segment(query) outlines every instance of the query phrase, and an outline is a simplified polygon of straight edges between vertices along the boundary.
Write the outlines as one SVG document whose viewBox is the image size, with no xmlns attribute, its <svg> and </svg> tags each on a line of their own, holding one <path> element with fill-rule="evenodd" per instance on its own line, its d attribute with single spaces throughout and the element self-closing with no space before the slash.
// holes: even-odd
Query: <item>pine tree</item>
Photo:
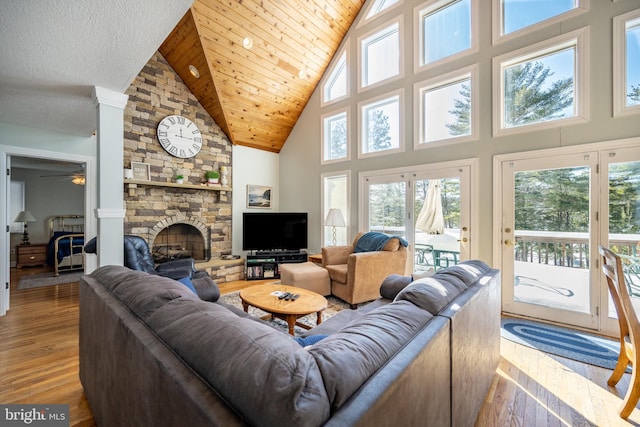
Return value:
<svg viewBox="0 0 640 427">
<path fill-rule="evenodd" d="M 347 153 L 347 137 L 346 122 L 347 121 L 343 120 L 332 122 L 331 131 L 331 140 L 330 149 L 331 153 L 330 159 L 337 159 L 346 157 Z"/>
<path fill-rule="evenodd" d="M 636 86 L 632 85 L 631 88 L 631 92 L 627 95 L 630 100 L 633 101 L 633 105 L 640 103 L 640 84 Z"/>
<path fill-rule="evenodd" d="M 546 80 L 554 74 L 551 69 L 538 62 L 529 62 L 524 65 L 515 66 L 505 71 L 505 126 L 510 127 L 563 117 L 562 110 L 573 104 L 573 78 L 566 78 L 552 82 L 548 89 L 543 88 Z"/>
<path fill-rule="evenodd" d="M 454 99 L 454 109 L 449 111 L 450 114 L 454 114 L 456 117 L 456 122 L 445 125 L 449 130 L 449 134 L 457 136 L 470 134 L 471 103 L 471 93 L 470 86 L 466 84 L 462 84 L 461 89 L 459 93 L 462 99 Z"/>
<path fill-rule="evenodd" d="M 372 152 L 384 150 L 391 148 L 390 126 L 388 120 L 388 118 L 382 110 L 378 109 L 372 111 L 373 115 L 373 120 L 369 120 L 368 139 L 368 150 Z"/>
<path fill-rule="evenodd" d="M 538 62 L 528 62 L 528 63 L 510 68 L 505 74 L 505 124 L 509 127 L 535 122 L 558 118 L 563 116 L 562 110 L 573 104 L 573 78 L 568 78 L 559 80 L 552 83 L 545 90 L 545 82 L 554 74 L 551 69 Z M 471 104 L 471 93 L 469 85 L 463 85 L 459 93 L 462 99 L 454 99 L 454 109 L 448 112 L 456 117 L 456 121 L 446 125 L 451 135 L 457 136 L 469 134 L 470 130 Z"/>
</svg>

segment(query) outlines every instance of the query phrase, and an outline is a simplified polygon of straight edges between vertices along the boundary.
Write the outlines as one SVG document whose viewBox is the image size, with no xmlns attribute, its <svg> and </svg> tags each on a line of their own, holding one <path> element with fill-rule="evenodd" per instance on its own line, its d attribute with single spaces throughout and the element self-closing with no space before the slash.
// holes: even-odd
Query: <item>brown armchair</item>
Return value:
<svg viewBox="0 0 640 427">
<path fill-rule="evenodd" d="M 355 238 L 352 245 L 324 247 L 322 249 L 322 258 L 323 266 L 328 270 L 331 283 L 331 293 L 350 304 L 352 308 L 356 308 L 356 304 L 373 300 L 380 297 L 380 285 L 385 278 L 392 274 L 405 274 L 407 255 L 407 248 L 395 237 L 390 239 L 380 251 L 362 252 L 354 252 L 355 245 L 364 233 L 360 232 Z"/>
</svg>

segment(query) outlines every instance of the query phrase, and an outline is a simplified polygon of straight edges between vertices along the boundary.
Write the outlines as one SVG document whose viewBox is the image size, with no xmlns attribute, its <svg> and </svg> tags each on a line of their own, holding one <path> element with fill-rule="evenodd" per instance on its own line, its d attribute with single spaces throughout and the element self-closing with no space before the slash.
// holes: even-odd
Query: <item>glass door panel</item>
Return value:
<svg viewBox="0 0 640 427">
<path fill-rule="evenodd" d="M 368 200 L 369 200 L 368 219 L 368 231 L 377 231 L 392 235 L 396 235 L 401 236 L 406 239 L 407 235 L 406 224 L 406 191 L 407 183 L 404 181 L 396 182 L 378 183 L 369 185 Z"/>
<path fill-rule="evenodd" d="M 636 149 L 614 150 L 606 152 L 603 157 L 606 163 L 604 169 L 608 173 L 602 178 L 606 179 L 606 196 L 603 202 L 607 209 L 606 242 L 604 242 L 611 250 L 621 256 L 626 284 L 630 292 L 631 297 L 640 299 L 640 159 L 640 148 Z M 603 321 L 603 332 L 617 333 L 617 314 L 609 293 L 605 286 L 606 298 L 602 298 L 607 301 L 606 317 Z"/>
<path fill-rule="evenodd" d="M 470 189 L 472 165 L 470 164 L 451 166 L 424 165 L 413 170 L 396 173 L 373 172 L 361 177 L 361 224 L 360 231 L 379 231 L 388 234 L 401 236 L 408 241 L 407 273 L 434 270 L 457 264 L 457 263 L 470 257 L 471 247 L 471 216 L 472 197 Z"/>
<path fill-rule="evenodd" d="M 591 257 L 590 244 L 592 240 L 591 205 L 594 189 L 592 183 L 596 168 L 597 154 L 585 153 L 550 159 L 533 159 L 510 163 L 503 170 L 504 185 L 510 189 L 504 192 L 503 255 L 503 279 L 505 292 L 504 311 L 592 328 L 596 326 L 595 310 L 597 297 L 591 278 Z"/>
<path fill-rule="evenodd" d="M 435 271 L 456 264 L 460 261 L 460 243 L 461 239 L 460 220 L 461 215 L 460 176 L 451 178 L 431 179 L 417 179 L 413 181 L 414 197 L 414 240 L 415 244 L 414 271 Z"/>
</svg>

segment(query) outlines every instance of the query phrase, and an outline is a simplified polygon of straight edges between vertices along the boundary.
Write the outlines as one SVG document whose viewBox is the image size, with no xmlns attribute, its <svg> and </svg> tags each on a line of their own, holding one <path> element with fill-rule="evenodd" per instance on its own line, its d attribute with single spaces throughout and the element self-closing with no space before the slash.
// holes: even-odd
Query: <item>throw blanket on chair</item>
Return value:
<svg viewBox="0 0 640 427">
<path fill-rule="evenodd" d="M 406 240 L 399 236 L 390 236 L 383 233 L 377 232 L 367 232 L 361 236 L 356 243 L 356 245 L 354 248 L 354 252 L 361 252 L 380 251 L 386 244 L 390 239 L 394 238 L 398 238 L 401 244 L 406 247 L 409 244 Z"/>
</svg>

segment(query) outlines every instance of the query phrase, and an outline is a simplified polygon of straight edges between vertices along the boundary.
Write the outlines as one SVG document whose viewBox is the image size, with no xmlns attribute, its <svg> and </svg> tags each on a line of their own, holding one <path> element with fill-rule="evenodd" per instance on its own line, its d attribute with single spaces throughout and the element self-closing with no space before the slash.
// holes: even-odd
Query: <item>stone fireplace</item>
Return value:
<svg viewBox="0 0 640 427">
<path fill-rule="evenodd" d="M 149 174 L 146 180 L 125 180 L 124 187 L 125 218 L 124 225 L 125 234 L 137 235 L 145 239 L 151 251 L 161 258 L 187 256 L 194 256 L 197 270 L 205 270 L 217 283 L 244 279 L 244 259 L 227 260 L 222 258 L 232 254 L 232 181 L 225 187 L 212 188 L 203 183 L 207 171 L 219 171 L 223 165 L 231 172 L 233 148 L 231 142 L 160 53 L 156 52 L 136 77 L 126 92 L 129 97 L 124 113 L 124 168 L 130 168 L 133 161 L 148 165 Z M 201 131 L 202 141 L 201 151 L 192 157 L 178 158 L 164 150 L 158 140 L 157 129 L 160 122 L 169 115 L 181 115 L 193 121 Z M 177 184 L 175 178 L 178 174 L 184 176 L 184 184 Z"/>
</svg>

